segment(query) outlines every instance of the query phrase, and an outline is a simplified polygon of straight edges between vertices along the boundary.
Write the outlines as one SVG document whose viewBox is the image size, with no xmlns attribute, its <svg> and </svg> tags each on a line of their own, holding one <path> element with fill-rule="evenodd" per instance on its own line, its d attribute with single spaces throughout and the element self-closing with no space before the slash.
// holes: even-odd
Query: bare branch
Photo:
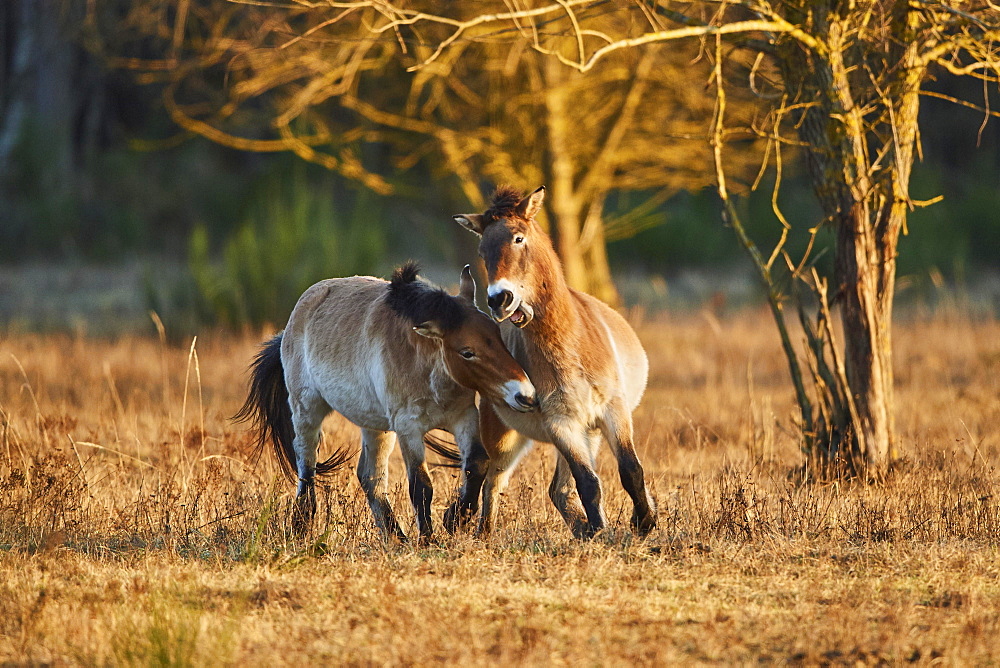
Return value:
<svg viewBox="0 0 1000 668">
<path fill-rule="evenodd" d="M 253 139 L 235 136 L 220 130 L 210 124 L 191 117 L 180 108 L 175 99 L 175 86 L 170 86 L 164 93 L 163 97 L 165 106 L 173 121 L 179 126 L 191 132 L 205 137 L 219 144 L 240 150 L 259 152 L 276 152 L 292 150 L 289 142 L 283 139 L 279 140 L 267 140 Z M 317 136 L 308 140 L 300 139 L 303 143 L 321 143 L 328 141 L 329 137 Z"/>
<path fill-rule="evenodd" d="M 294 37 L 278 47 L 280 49 L 286 49 L 311 36 L 319 31 L 336 24 L 359 8 L 361 6 L 356 6 L 345 9 L 334 17 L 318 24 L 309 29 L 301 34 Z"/>
<path fill-rule="evenodd" d="M 728 23 L 717 25 L 692 26 L 670 30 L 651 32 L 638 37 L 619 40 L 595 50 L 578 68 L 582 72 L 588 71 L 603 57 L 613 51 L 653 43 L 672 41 L 690 38 L 742 34 L 758 32 L 784 33 L 794 38 L 808 48 L 822 55 L 827 52 L 824 44 L 798 27 L 778 17 L 771 20 L 751 20 Z"/>
<path fill-rule="evenodd" d="M 582 63 L 585 57 L 585 52 L 581 28 L 578 20 L 573 10 L 569 5 L 567 0 L 556 0 L 565 10 L 571 22 L 573 33 L 576 38 L 579 59 Z"/>
<path fill-rule="evenodd" d="M 995 110 L 949 95 L 935 91 L 923 90 L 920 93 L 922 96 L 941 99 L 956 105 L 972 109 L 982 113 L 988 117 L 1000 118 L 1000 110 Z"/>
<path fill-rule="evenodd" d="M 783 163 L 780 143 L 775 140 L 775 182 L 772 189 L 771 202 L 772 210 L 782 226 L 782 231 L 780 239 L 776 244 L 766 264 L 769 273 L 777 257 L 783 251 L 791 226 L 781 211 L 778 202 L 778 197 L 782 176 Z M 774 134 L 776 138 L 779 131 L 783 109 L 779 107 L 776 113 L 776 118 L 774 126 Z"/>
</svg>

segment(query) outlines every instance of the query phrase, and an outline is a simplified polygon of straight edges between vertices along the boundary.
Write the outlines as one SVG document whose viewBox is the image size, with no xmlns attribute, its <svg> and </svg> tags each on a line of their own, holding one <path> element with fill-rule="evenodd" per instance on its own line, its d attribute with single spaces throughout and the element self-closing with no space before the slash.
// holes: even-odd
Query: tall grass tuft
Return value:
<svg viewBox="0 0 1000 668">
<path fill-rule="evenodd" d="M 234 625 L 223 619 L 221 623 L 211 619 L 196 606 L 186 602 L 175 592 L 173 596 L 150 596 L 146 614 L 124 613 L 118 619 L 111 637 L 110 648 L 116 664 L 128 666 L 155 666 L 165 668 L 180 668 L 209 664 L 224 665 L 232 662 Z"/>
</svg>

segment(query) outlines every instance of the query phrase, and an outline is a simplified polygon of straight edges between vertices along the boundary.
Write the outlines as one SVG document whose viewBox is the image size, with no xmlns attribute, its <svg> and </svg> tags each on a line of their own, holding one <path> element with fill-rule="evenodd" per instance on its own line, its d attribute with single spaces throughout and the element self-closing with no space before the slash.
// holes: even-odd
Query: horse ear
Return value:
<svg viewBox="0 0 1000 668">
<path fill-rule="evenodd" d="M 478 235 L 482 236 L 483 226 L 483 214 L 460 214 L 453 216 L 453 219 L 466 229 L 473 232 Z"/>
<path fill-rule="evenodd" d="M 545 190 L 545 185 L 538 188 L 518 203 L 516 210 L 521 217 L 527 220 L 534 219 L 537 214 L 541 209 L 544 200 Z"/>
<path fill-rule="evenodd" d="M 475 295 L 476 289 L 476 285 L 471 272 L 471 267 L 468 263 L 463 269 L 460 280 L 459 297 L 464 299 L 469 302 L 475 307 L 476 301 Z"/>
<path fill-rule="evenodd" d="M 438 324 L 434 321 L 427 321 L 413 327 L 414 331 L 422 336 L 435 339 L 439 339 L 443 338 L 443 332 Z"/>
</svg>

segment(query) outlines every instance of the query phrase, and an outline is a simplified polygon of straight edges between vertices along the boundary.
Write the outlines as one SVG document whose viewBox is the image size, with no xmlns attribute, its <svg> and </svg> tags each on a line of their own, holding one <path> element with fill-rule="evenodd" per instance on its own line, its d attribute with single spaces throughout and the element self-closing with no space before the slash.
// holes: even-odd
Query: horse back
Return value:
<svg viewBox="0 0 1000 668">
<path fill-rule="evenodd" d="M 303 293 L 291 314 L 284 336 L 282 351 L 290 393 L 297 387 L 300 391 L 318 393 L 328 405 L 356 424 L 390 431 L 394 412 L 400 404 L 399 397 L 406 394 L 414 372 L 419 372 L 420 355 L 414 355 L 412 337 L 400 318 L 391 312 L 385 301 L 387 282 L 367 276 L 329 279 L 316 284 Z"/>
<path fill-rule="evenodd" d="M 353 366 L 382 346 L 382 339 L 390 332 L 385 321 L 388 314 L 384 302 L 386 283 L 379 279 L 363 277 L 329 279 L 316 283 L 303 293 L 293 310 L 285 330 L 288 351 L 314 367 L 325 359 L 336 359 L 339 364 Z"/>
</svg>

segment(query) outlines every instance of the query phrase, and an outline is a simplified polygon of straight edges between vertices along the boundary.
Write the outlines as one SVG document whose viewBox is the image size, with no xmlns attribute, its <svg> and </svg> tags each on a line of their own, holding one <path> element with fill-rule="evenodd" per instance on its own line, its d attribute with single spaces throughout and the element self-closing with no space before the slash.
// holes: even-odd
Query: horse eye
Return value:
<svg viewBox="0 0 1000 668">
<path fill-rule="evenodd" d="M 513 240 L 515 244 L 520 244 L 524 242 L 524 236 L 522 235 L 516 235 Z"/>
<path fill-rule="evenodd" d="M 476 356 L 475 352 L 470 349 L 464 349 L 459 353 L 465 360 L 471 360 Z"/>
</svg>

